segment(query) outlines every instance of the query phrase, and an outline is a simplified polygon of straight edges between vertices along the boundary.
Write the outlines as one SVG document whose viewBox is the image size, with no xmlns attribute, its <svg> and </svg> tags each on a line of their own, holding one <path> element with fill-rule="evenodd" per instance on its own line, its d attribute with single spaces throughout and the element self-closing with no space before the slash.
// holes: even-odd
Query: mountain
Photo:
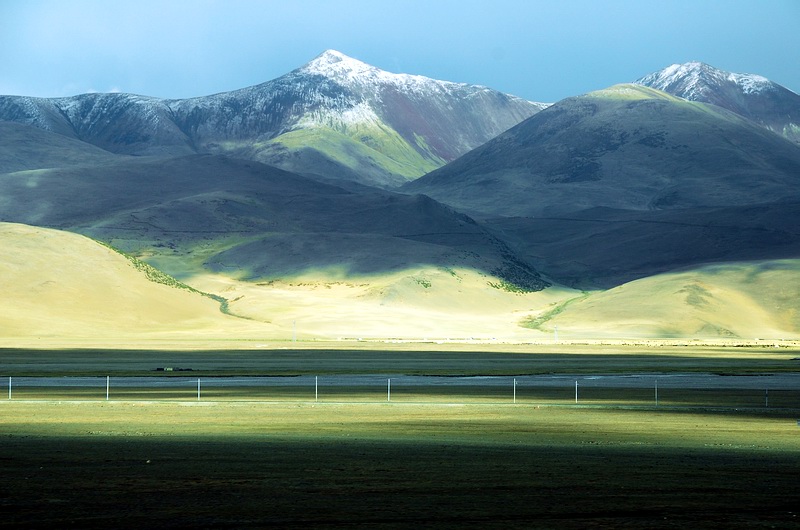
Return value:
<svg viewBox="0 0 800 530">
<path fill-rule="evenodd" d="M 489 216 L 557 216 L 593 207 L 635 210 L 650 210 L 732 206 L 800 199 L 800 147 L 735 114 L 716 106 L 687 101 L 647 87 L 627 84 L 560 101 L 457 160 L 403 187 L 404 191 L 427 194 L 461 210 Z"/>
<path fill-rule="evenodd" d="M 312 272 L 323 278 L 341 278 L 401 270 L 425 265 L 435 267 L 470 267 L 529 290 L 538 290 L 548 285 L 537 272 L 516 258 L 504 243 L 468 217 L 423 196 L 410 196 L 375 189 L 353 192 L 255 162 L 213 155 L 191 155 L 169 159 L 125 159 L 113 165 L 16 172 L 0 176 L 0 221 L 46 226 L 86 234 L 142 258 L 181 279 L 213 272 L 249 281 L 286 279 Z"/>
<path fill-rule="evenodd" d="M 344 189 L 255 162 L 214 155 L 191 155 L 173 158 L 121 157 L 113 164 L 17 171 L 0 175 L 0 220 L 60 229 L 87 235 L 123 251 L 195 289 L 212 294 L 230 316 L 240 317 L 241 323 L 228 326 L 230 339 L 245 340 L 287 339 L 295 334 L 302 338 L 375 337 L 414 338 L 431 337 L 512 337 L 531 333 L 517 325 L 520 317 L 529 314 L 531 303 L 550 304 L 571 292 L 563 289 L 547 289 L 551 284 L 492 233 L 472 219 L 422 195 L 412 196 L 371 188 Z M 81 313 L 71 321 L 66 308 L 84 298 L 94 313 L 100 305 L 89 305 L 109 283 L 89 280 L 53 292 L 53 307 L 65 311 L 57 321 L 71 337 L 70 322 L 85 321 Z M 43 246 L 41 258 L 35 258 L 36 239 L 30 251 L 12 265 L 16 270 L 10 281 L 19 282 L 28 261 L 50 266 L 39 275 L 55 277 L 66 273 L 59 258 Z M 40 298 L 26 290 L 8 290 L 0 311 L 10 314 L 21 304 L 32 308 Z M 40 323 L 54 317 L 43 305 L 38 314 L 32 309 L 14 321 L 15 329 L 39 333 Z M 87 254 L 86 260 L 69 269 L 105 274 L 104 268 L 114 264 Z M 118 312 L 109 310 L 110 326 L 103 331 L 87 325 L 86 344 L 94 344 L 93 337 L 106 337 L 116 328 Z M 195 338 L 214 337 L 218 326 L 207 321 L 208 328 L 198 329 Z M 64 259 L 85 253 L 63 245 Z M 112 288 L 101 302 L 114 305 L 117 291 Z M 186 330 L 186 324 L 166 319 L 163 326 Z M 119 277 L 118 288 L 133 280 Z"/>
<path fill-rule="evenodd" d="M 388 73 L 330 49 L 302 67 L 272 81 L 236 91 L 182 100 L 169 100 L 129 94 L 86 94 L 74 97 L 49 99 L 13 96 L 0 96 L 0 120 L 30 125 L 96 146 L 109 152 L 128 155 L 171 156 L 202 153 L 223 154 L 267 163 L 295 172 L 336 180 L 341 179 L 392 188 L 453 160 L 544 108 L 545 104 L 533 103 L 479 86 L 433 80 L 420 76 Z"/>
<path fill-rule="evenodd" d="M 592 208 L 557 217 L 507 217 L 488 220 L 486 224 L 513 249 L 517 256 L 544 272 L 554 281 L 580 289 L 608 289 L 636 280 L 706 263 L 739 263 L 800 257 L 800 202 L 734 206 L 660 210 L 653 211 Z"/>
<path fill-rule="evenodd" d="M 800 337 L 796 286 L 800 267 L 800 147 L 750 119 L 715 105 L 690 101 L 639 84 L 622 85 L 560 102 L 539 112 L 535 105 L 482 88 L 384 72 L 334 52 L 326 52 L 309 64 L 274 81 L 234 92 L 178 101 L 123 94 L 90 94 L 57 100 L 0 96 L 0 223 L 0 237 L 6 256 L 0 259 L 0 279 L 5 295 L 0 307 L 0 335 L 17 343 L 48 337 L 51 345 L 140 343 L 139 339 L 189 341 L 202 348 L 225 338 L 245 343 L 288 338 L 508 339 L 526 341 L 552 337 L 556 325 L 563 337 Z M 396 192 L 372 186 L 390 187 L 443 162 L 464 154 Z M 517 124 L 482 144 L 478 140 L 506 119 Z"/>
<path fill-rule="evenodd" d="M 608 289 L 634 280 L 704 263 L 800 257 L 800 233 L 793 228 L 800 219 L 800 147 L 721 107 L 684 100 L 641 85 L 621 85 L 561 101 L 452 163 L 405 186 L 404 191 L 427 194 L 464 211 L 478 213 L 519 256 L 558 283 L 581 289 Z"/>
<path fill-rule="evenodd" d="M 90 144 L 29 125 L 5 121 L 0 121 L 0 173 L 34 169 L 82 166 L 112 163 L 117 160 L 116 156 Z"/>
<path fill-rule="evenodd" d="M 717 105 L 751 120 L 795 142 L 800 144 L 800 95 L 759 75 L 732 73 L 721 70 L 700 62 L 690 62 L 683 64 L 674 64 L 662 70 L 639 79 L 634 83 L 657 89 L 688 100 Z"/>
</svg>

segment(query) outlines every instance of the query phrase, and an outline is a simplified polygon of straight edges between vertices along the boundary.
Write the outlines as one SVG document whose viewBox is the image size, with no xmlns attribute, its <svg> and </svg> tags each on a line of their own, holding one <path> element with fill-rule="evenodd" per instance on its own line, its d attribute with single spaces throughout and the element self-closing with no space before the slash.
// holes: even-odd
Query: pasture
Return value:
<svg viewBox="0 0 800 530">
<path fill-rule="evenodd" d="M 695 389 L 687 400 L 654 404 L 648 388 L 586 388 L 585 403 L 570 403 L 572 395 L 538 395 L 522 387 L 517 404 L 512 402 L 509 385 L 476 396 L 466 387 L 421 387 L 411 393 L 398 384 L 389 403 L 383 390 L 344 385 L 318 402 L 305 385 L 286 399 L 268 394 L 252 400 L 242 388 L 220 389 L 197 402 L 192 392 L 167 397 L 142 388 L 143 393 L 104 399 L 104 391 L 53 397 L 51 387 L 29 388 L 30 394 L 0 401 L 1 526 L 18 527 L 49 525 L 80 527 L 251 528 L 268 526 L 332 528 L 477 527 L 485 528 L 688 527 L 796 527 L 800 493 L 800 438 L 798 389 L 787 390 L 766 408 L 756 390 L 746 404 L 712 405 L 701 399 L 705 391 L 727 400 L 732 391 Z M 578 349 L 552 352 L 483 352 L 457 345 L 448 352 L 302 349 L 279 351 L 183 352 L 134 351 L 2 352 L 2 371 L 15 377 L 102 374 L 175 382 L 185 375 L 152 372 L 169 361 L 210 377 L 242 372 L 311 378 L 310 373 L 332 376 L 348 367 L 353 374 L 403 374 L 405 366 L 439 375 L 477 375 L 485 371 L 497 375 L 631 373 L 683 374 L 693 358 L 700 372 L 794 375 L 796 351 L 727 349 L 658 351 L 613 348 L 588 352 L 583 364 Z"/>
</svg>

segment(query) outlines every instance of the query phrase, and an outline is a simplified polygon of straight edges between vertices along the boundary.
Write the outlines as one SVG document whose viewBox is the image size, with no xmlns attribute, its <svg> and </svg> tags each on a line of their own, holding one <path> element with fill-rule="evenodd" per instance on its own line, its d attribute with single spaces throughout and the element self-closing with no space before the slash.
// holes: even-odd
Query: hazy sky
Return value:
<svg viewBox="0 0 800 530">
<path fill-rule="evenodd" d="M 52 97 L 99 91 L 118 91 L 172 98 L 206 95 L 266 82 L 301 66 L 329 47 L 388 71 L 418 74 L 445 80 L 481 84 L 531 100 L 549 102 L 635 79 L 672 64 L 696 60 L 733 72 L 760 74 L 800 93 L 800 0 L 365 0 L 0 0 L 0 93 Z"/>
</svg>

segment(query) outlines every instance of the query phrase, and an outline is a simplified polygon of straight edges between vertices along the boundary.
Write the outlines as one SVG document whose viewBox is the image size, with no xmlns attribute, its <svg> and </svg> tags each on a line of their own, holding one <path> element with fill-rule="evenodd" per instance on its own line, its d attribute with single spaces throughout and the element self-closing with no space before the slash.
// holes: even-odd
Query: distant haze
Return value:
<svg viewBox="0 0 800 530">
<path fill-rule="evenodd" d="M 635 79 L 673 64 L 698 60 L 732 72 L 760 74 L 796 92 L 800 91 L 800 72 L 793 57 L 800 46 L 800 3 L 794 0 L 726 1 L 696 0 L 635 0 L 541 2 L 529 0 L 497 0 L 493 2 L 460 0 L 361 1 L 147 0 L 111 2 L 90 0 L 5 0 L 0 3 L 0 94 L 58 97 L 91 92 L 126 92 L 168 98 L 201 96 L 258 84 L 275 78 L 304 64 L 329 47 L 385 70 L 487 86 L 531 100 L 550 102 Z"/>
</svg>

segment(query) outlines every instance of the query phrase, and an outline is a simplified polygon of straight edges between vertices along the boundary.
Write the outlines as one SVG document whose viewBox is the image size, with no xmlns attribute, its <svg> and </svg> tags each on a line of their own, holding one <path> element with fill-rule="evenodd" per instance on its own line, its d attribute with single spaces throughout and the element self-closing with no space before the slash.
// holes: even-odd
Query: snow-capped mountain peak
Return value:
<svg viewBox="0 0 800 530">
<path fill-rule="evenodd" d="M 229 92 L 180 100 L 168 100 L 121 94 L 87 95 L 51 100 L 0 96 L 0 120 L 24 122 L 82 140 L 116 153 L 136 154 L 230 153 L 304 173 L 326 175 L 389 187 L 399 185 L 458 157 L 538 112 L 544 106 L 479 86 L 437 80 L 417 75 L 390 73 L 333 50 L 326 50 L 307 64 L 271 81 Z"/>
<path fill-rule="evenodd" d="M 681 64 L 673 64 L 662 70 L 639 79 L 636 83 L 672 93 L 680 92 L 680 97 L 691 100 L 701 101 L 708 93 L 717 91 L 724 87 L 732 88 L 734 86 L 748 95 L 776 89 L 774 83 L 759 75 L 726 72 L 701 62 L 694 61 Z"/>
<path fill-rule="evenodd" d="M 319 75 L 349 86 L 362 86 L 391 85 L 400 86 L 407 90 L 422 87 L 467 86 L 462 84 L 431 79 L 424 76 L 389 72 L 360 61 L 335 50 L 329 49 L 324 52 L 298 70 L 301 74 Z"/>
<path fill-rule="evenodd" d="M 690 62 L 682 64 L 674 64 L 662 70 L 639 79 L 635 83 L 657 89 L 687 100 L 716 105 L 751 120 L 792 141 L 800 144 L 800 95 L 760 75 L 727 72 L 700 62 Z"/>
<path fill-rule="evenodd" d="M 324 52 L 299 69 L 305 73 L 321 75 L 327 77 L 337 77 L 344 76 L 351 77 L 370 73 L 381 70 L 355 59 L 335 50 L 329 49 Z"/>
</svg>

